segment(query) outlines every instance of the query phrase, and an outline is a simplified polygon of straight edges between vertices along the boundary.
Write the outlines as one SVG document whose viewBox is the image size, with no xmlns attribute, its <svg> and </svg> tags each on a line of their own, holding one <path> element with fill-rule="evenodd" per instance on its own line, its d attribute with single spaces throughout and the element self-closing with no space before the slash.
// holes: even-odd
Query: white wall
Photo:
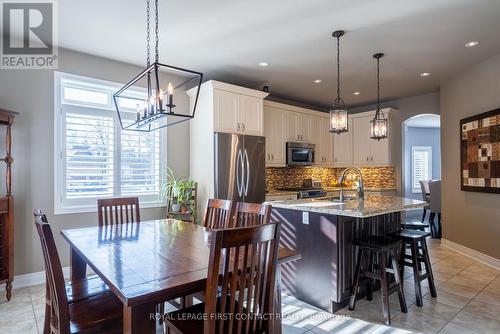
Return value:
<svg viewBox="0 0 500 334">
<path fill-rule="evenodd" d="M 54 217 L 54 203 L 53 199 L 54 187 L 54 93 L 53 70 L 0 70 L 0 107 L 16 111 L 20 113 L 15 122 L 13 129 L 13 193 L 15 200 L 14 255 L 15 275 L 39 271 L 43 269 L 40 243 L 33 225 L 32 209 L 39 208 L 45 211 L 52 226 L 64 265 L 68 265 L 68 247 L 58 233 L 62 229 L 97 225 L 97 213 L 58 215 Z M 59 71 L 101 79 L 125 83 L 141 71 L 139 67 L 106 59 L 59 49 Z M 178 175 L 189 176 L 189 127 L 187 122 L 180 125 L 170 128 L 167 136 L 168 164 Z M 142 219 L 160 218 L 164 216 L 164 208 L 142 210 Z"/>
</svg>

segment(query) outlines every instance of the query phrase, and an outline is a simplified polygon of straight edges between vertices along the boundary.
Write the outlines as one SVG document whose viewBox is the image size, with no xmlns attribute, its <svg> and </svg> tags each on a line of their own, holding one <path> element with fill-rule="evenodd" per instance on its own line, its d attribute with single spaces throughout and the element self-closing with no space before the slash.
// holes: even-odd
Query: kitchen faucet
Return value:
<svg viewBox="0 0 500 334">
<path fill-rule="evenodd" d="M 339 179 L 340 188 L 340 202 L 344 202 L 343 185 L 345 178 L 349 172 L 353 171 L 357 173 L 359 178 L 358 187 L 357 186 L 358 197 L 361 201 L 362 200 L 364 199 L 364 195 L 363 178 L 361 172 L 358 168 L 353 167 L 349 167 L 345 169 L 344 169 Z"/>
</svg>

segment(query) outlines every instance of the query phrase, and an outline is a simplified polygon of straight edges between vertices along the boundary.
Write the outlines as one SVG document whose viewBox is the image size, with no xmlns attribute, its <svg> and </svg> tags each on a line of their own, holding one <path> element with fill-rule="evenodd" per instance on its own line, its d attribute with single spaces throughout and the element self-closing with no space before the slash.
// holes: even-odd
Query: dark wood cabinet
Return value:
<svg viewBox="0 0 500 334">
<path fill-rule="evenodd" d="M 14 225 L 13 210 L 14 200 L 12 194 L 12 176 L 11 178 L 13 160 L 12 155 L 12 124 L 17 113 L 15 112 L 0 109 L 0 126 L 6 126 L 6 138 L 5 142 L 6 152 L 5 158 L 1 159 L 6 165 L 6 195 L 0 198 L 0 284 L 6 283 L 6 292 L 7 300 L 11 299 L 12 284 L 14 275 L 13 258 L 13 223 Z"/>
<path fill-rule="evenodd" d="M 357 218 L 306 212 L 285 209 L 273 208 L 272 213 L 272 219 L 282 221 L 281 246 L 297 250 L 301 255 L 301 260 L 282 265 L 282 281 L 283 291 L 303 301 L 325 310 L 332 312 L 347 305 L 353 280 L 357 251 L 352 243 L 353 239 L 363 235 L 383 235 L 398 230 L 401 219 L 401 212 L 393 213 L 367 218 Z"/>
</svg>

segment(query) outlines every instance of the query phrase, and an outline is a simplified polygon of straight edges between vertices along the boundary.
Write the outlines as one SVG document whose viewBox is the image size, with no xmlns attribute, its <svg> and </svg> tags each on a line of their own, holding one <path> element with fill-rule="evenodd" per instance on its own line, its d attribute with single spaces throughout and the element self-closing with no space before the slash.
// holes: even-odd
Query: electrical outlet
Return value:
<svg viewBox="0 0 500 334">
<path fill-rule="evenodd" d="M 309 212 L 303 212 L 302 215 L 303 216 L 302 219 L 303 224 L 309 224 Z"/>
</svg>

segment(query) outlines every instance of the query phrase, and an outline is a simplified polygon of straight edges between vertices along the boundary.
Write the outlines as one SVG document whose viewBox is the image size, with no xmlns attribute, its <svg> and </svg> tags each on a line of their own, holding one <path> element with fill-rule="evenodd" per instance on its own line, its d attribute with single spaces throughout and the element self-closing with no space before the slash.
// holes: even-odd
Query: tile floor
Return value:
<svg viewBox="0 0 500 334">
<path fill-rule="evenodd" d="M 355 311 L 343 309 L 335 314 L 329 314 L 288 296 L 283 296 L 284 334 L 362 333 L 387 334 L 420 332 L 424 333 L 456 334 L 463 333 L 500 333 L 500 272 L 441 246 L 438 240 L 430 239 L 429 245 L 438 295 L 436 299 L 430 297 L 428 287 L 425 283 L 422 290 L 425 295 L 424 307 L 416 307 L 412 278 L 409 270 L 405 275 L 405 294 L 408 306 L 408 313 L 404 314 L 400 312 L 396 294 L 391 295 L 391 308 L 392 326 L 385 326 L 381 321 L 380 293 L 375 293 L 373 301 L 358 300 Z M 44 285 L 14 290 L 12 301 L 6 302 L 3 292 L 0 297 L 0 333 L 19 334 L 42 333 L 44 306 Z"/>
</svg>

